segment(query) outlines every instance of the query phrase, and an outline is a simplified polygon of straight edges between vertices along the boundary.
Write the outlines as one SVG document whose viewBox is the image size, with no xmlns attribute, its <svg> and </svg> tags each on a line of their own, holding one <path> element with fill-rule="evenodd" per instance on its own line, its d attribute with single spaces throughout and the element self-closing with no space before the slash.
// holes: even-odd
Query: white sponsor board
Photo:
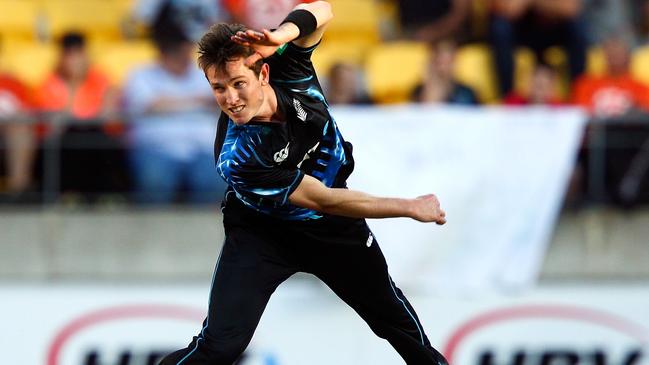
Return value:
<svg viewBox="0 0 649 365">
<path fill-rule="evenodd" d="M 437 194 L 447 214 L 448 222 L 444 227 L 422 224 L 407 219 L 385 220 L 371 220 L 370 224 L 388 259 L 393 276 L 400 278 L 404 286 L 432 292 L 451 291 L 464 295 L 499 289 L 513 290 L 529 287 L 535 283 L 567 186 L 580 144 L 585 118 L 579 110 L 568 108 L 478 108 L 423 107 L 409 105 L 401 107 L 335 109 L 333 113 L 344 137 L 353 143 L 356 168 L 349 181 L 349 187 L 384 196 L 413 197 L 430 193 Z"/>
<path fill-rule="evenodd" d="M 409 296 L 433 345 L 445 354 L 454 365 L 649 365 L 649 290 L 647 286 L 592 288 L 571 286 L 540 289 L 517 296 L 490 296 L 468 299 L 414 295 Z M 3 364 L 24 365 L 155 365 L 162 354 L 185 346 L 201 330 L 209 285 L 153 287 L 70 286 L 60 287 L 14 287 L 0 285 L 0 348 Z M 271 301 L 241 365 L 353 365 L 360 364 L 387 365 L 404 363 L 386 342 L 375 337 L 359 317 L 328 290 L 315 282 L 290 280 L 278 289 Z"/>
</svg>

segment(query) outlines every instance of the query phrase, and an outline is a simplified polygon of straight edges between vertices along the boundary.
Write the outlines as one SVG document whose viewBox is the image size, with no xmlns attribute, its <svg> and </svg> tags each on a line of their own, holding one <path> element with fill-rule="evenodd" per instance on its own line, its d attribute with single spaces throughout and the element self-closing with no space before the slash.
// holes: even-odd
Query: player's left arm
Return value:
<svg viewBox="0 0 649 365">
<path fill-rule="evenodd" d="M 291 42 L 296 45 L 303 48 L 308 48 L 315 45 L 319 42 L 323 35 L 327 25 L 333 18 L 331 5 L 325 1 L 316 1 L 311 3 L 299 4 L 288 14 L 286 18 L 278 28 L 272 31 L 265 29 L 258 31 L 249 29 L 244 32 L 238 32 L 231 39 L 240 44 L 253 48 L 256 52 L 246 60 L 246 64 L 251 65 L 260 59 L 268 57 L 274 54 L 277 49 L 284 44 Z"/>
</svg>

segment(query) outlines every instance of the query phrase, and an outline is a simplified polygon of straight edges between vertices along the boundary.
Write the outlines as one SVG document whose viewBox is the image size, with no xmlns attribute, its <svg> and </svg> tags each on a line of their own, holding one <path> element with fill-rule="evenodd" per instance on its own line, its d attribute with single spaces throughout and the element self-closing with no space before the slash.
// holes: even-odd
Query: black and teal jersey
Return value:
<svg viewBox="0 0 649 365">
<path fill-rule="evenodd" d="M 315 47 L 304 49 L 290 43 L 281 48 L 272 56 L 266 59 L 270 67 L 270 84 L 276 94 L 280 113 L 287 120 L 280 122 L 252 122 L 239 126 L 233 123 L 225 113 L 221 113 L 215 144 L 216 169 L 229 186 L 226 196 L 234 195 L 249 208 L 279 218 L 291 220 L 308 220 L 322 218 L 318 212 L 288 204 L 288 197 L 298 186 L 305 174 L 315 177 L 328 187 L 342 188 L 346 186 L 346 180 L 353 170 L 351 144 L 345 142 L 330 111 L 310 59 Z"/>
</svg>

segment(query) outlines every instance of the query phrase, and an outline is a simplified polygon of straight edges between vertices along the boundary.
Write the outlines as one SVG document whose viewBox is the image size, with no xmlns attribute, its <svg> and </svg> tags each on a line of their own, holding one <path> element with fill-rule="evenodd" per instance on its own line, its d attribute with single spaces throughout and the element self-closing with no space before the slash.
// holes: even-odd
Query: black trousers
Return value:
<svg viewBox="0 0 649 365">
<path fill-rule="evenodd" d="M 364 220 L 329 216 L 318 222 L 288 222 L 274 219 L 251 212 L 243 215 L 228 215 L 231 203 L 229 201 L 224 213 L 226 239 L 214 273 L 207 317 L 200 332 L 186 348 L 172 353 L 162 360 L 161 365 L 232 365 L 248 346 L 270 296 L 281 283 L 296 272 L 308 272 L 319 278 L 362 317 L 376 335 L 387 340 L 408 364 L 424 364 L 447 365 L 445 358 L 432 347 L 413 308 L 389 275 L 385 258 Z"/>
</svg>

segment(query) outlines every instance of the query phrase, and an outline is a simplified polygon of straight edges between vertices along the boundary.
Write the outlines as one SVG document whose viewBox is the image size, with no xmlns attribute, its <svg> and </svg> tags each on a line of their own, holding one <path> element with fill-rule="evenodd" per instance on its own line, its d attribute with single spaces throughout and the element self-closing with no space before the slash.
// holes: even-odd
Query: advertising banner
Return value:
<svg viewBox="0 0 649 365">
<path fill-rule="evenodd" d="M 519 296 L 492 296 L 469 299 L 408 294 L 434 347 L 444 353 L 452 365 L 649 365 L 649 289 L 639 286 L 598 288 L 571 286 L 539 289 Z M 194 335 L 198 334 L 206 310 L 208 285 L 157 287 L 116 287 L 104 286 L 22 287 L 0 286 L 0 350 L 3 355 L 2 363 L 21 365 L 156 365 L 164 354 L 186 346 Z M 359 364 L 388 365 L 404 363 L 387 342 L 375 336 L 364 322 L 332 293 L 314 280 L 289 280 L 273 295 L 250 346 L 238 365 L 355 365 Z"/>
<path fill-rule="evenodd" d="M 430 193 L 436 194 L 447 214 L 448 222 L 444 227 L 423 224 L 407 219 L 371 220 L 370 224 L 388 259 L 392 273 L 403 285 L 431 291 L 456 292 L 463 296 L 496 289 L 514 290 L 525 288 L 535 283 L 574 167 L 586 119 L 579 110 L 570 108 L 462 108 L 407 105 L 389 108 L 340 108 L 333 113 L 345 138 L 354 144 L 355 171 L 349 180 L 349 187 L 366 191 L 382 196 L 413 197 Z"/>
</svg>

